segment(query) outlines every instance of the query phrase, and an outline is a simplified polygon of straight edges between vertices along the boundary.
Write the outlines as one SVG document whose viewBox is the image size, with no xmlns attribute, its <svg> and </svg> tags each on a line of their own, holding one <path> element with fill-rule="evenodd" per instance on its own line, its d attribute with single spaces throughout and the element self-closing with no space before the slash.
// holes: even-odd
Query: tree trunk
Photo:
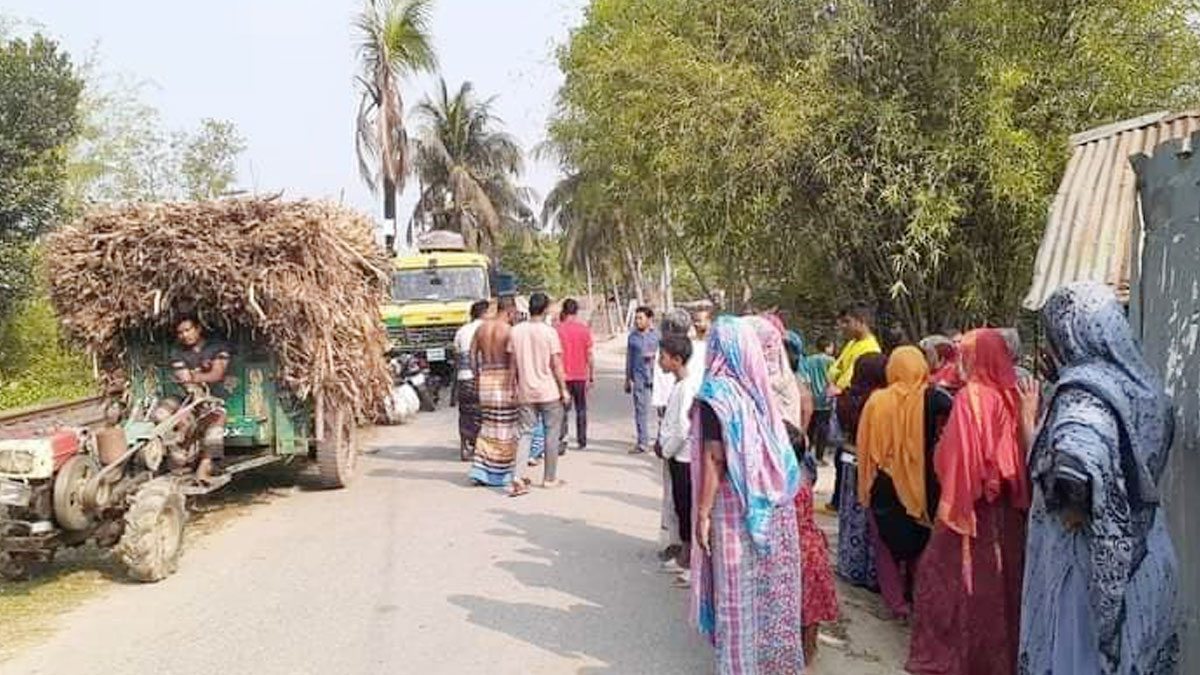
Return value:
<svg viewBox="0 0 1200 675">
<path fill-rule="evenodd" d="M 587 290 L 589 305 L 589 311 L 594 314 L 596 307 L 594 292 L 593 278 L 593 274 L 590 254 L 585 256 L 585 263 Z"/>
<path fill-rule="evenodd" d="M 673 280 L 673 273 L 669 251 L 664 249 L 663 256 L 664 260 L 663 279 L 664 306 L 668 310 L 674 309 Z"/>
<path fill-rule="evenodd" d="M 385 177 L 383 181 L 384 203 L 384 219 L 396 221 L 396 199 L 397 187 L 394 181 Z"/>
</svg>

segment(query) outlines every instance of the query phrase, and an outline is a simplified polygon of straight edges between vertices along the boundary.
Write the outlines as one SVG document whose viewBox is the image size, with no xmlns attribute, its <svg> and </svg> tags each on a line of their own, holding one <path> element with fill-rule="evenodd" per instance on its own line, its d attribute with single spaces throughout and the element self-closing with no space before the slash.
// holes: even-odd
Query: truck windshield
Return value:
<svg viewBox="0 0 1200 675">
<path fill-rule="evenodd" d="M 444 267 L 413 270 L 404 270 L 393 273 L 392 297 L 395 302 L 470 300 L 486 298 L 488 294 L 486 269 L 476 267 L 448 268 Z"/>
</svg>

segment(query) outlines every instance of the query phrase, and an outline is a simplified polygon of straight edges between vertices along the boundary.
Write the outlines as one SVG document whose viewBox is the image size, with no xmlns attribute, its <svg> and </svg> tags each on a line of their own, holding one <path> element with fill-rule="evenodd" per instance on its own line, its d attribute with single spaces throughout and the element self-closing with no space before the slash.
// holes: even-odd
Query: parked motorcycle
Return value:
<svg viewBox="0 0 1200 675">
<path fill-rule="evenodd" d="M 384 421 L 388 424 L 405 424 L 411 421 L 419 411 L 432 411 L 436 408 L 437 392 L 430 387 L 431 377 L 427 363 L 412 354 L 400 354 L 390 359 L 389 366 L 392 376 L 392 387 L 384 406 Z"/>
</svg>

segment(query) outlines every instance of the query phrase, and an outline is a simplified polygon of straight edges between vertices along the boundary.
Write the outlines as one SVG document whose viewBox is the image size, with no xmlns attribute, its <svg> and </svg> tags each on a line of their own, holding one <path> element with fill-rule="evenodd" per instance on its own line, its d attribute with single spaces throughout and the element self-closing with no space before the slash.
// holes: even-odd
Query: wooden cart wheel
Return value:
<svg viewBox="0 0 1200 675">
<path fill-rule="evenodd" d="M 344 488 L 353 480 L 358 460 L 357 423 L 351 411 L 345 407 L 335 409 L 328 411 L 325 416 L 324 439 L 317 443 L 317 456 L 320 484 L 327 488 Z"/>
</svg>

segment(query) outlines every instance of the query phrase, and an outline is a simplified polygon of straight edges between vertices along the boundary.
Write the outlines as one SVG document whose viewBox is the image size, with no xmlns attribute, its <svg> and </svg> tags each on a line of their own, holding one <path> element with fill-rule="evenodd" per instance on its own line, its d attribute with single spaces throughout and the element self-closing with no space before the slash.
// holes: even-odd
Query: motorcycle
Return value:
<svg viewBox="0 0 1200 675">
<path fill-rule="evenodd" d="M 411 354 L 400 354 L 390 359 L 389 366 L 392 376 L 392 387 L 385 404 L 384 416 L 386 424 L 405 424 L 411 421 L 419 411 L 429 412 L 436 408 L 437 390 L 431 388 L 431 379 L 428 366 L 424 361 Z"/>
</svg>

